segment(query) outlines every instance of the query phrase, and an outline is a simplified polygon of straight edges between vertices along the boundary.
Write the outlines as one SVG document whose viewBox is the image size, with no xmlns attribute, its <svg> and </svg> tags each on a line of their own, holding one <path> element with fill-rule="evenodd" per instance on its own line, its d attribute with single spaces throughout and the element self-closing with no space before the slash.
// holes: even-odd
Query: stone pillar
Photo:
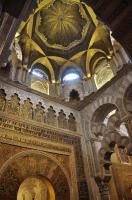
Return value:
<svg viewBox="0 0 132 200">
<path fill-rule="evenodd" d="M 95 179 L 97 186 L 98 186 L 101 198 L 101 200 L 110 200 L 109 188 L 108 184 L 110 179 L 110 176 L 107 180 L 107 176 L 106 179 L 101 177 L 95 177 Z"/>
<path fill-rule="evenodd" d="M 97 87 L 95 81 L 94 76 L 92 76 L 91 79 L 92 84 L 93 88 L 93 92 L 97 91 Z"/>
<path fill-rule="evenodd" d="M 124 66 L 123 65 L 123 62 L 121 58 L 120 52 L 118 51 L 115 55 L 116 58 L 118 62 L 120 67 Z"/>
<path fill-rule="evenodd" d="M 10 14 L 5 12 L 4 15 L 1 27 L 0 28 L 0 63 L 6 63 L 8 59 L 8 57 L 10 53 L 9 49 L 17 31 L 20 24 L 23 19 L 23 17 L 24 19 L 26 14 L 26 17 L 28 12 L 28 17 L 32 10 L 28 8 L 32 8 L 31 7 L 32 0 L 27 0 L 23 6 L 21 10 L 20 14 L 17 19 L 16 17 L 10 15 Z M 18 2 L 19 4 L 19 1 Z"/>
<path fill-rule="evenodd" d="M 23 71 L 22 67 L 18 67 L 17 72 L 17 78 L 16 78 L 18 82 L 20 82 L 21 84 L 22 80 Z"/>
<path fill-rule="evenodd" d="M 125 62 L 126 63 L 130 63 L 130 59 L 125 50 L 124 49 L 123 47 L 122 49 L 122 54 L 124 58 Z"/>
<path fill-rule="evenodd" d="M 54 97 L 58 97 L 58 84 L 54 83 L 50 83 L 49 86 L 49 95 L 53 96 Z"/>
<path fill-rule="evenodd" d="M 10 73 L 10 79 L 14 81 L 16 76 L 17 68 L 16 66 L 12 65 Z"/>
<path fill-rule="evenodd" d="M 120 67 L 116 57 L 115 58 L 115 54 L 112 58 L 113 61 L 115 65 L 117 70 L 115 71 L 119 71 L 120 69 Z"/>
<path fill-rule="evenodd" d="M 101 200 L 110 200 L 109 192 L 108 185 L 104 183 L 102 183 L 99 187 L 100 194 L 101 196 Z"/>
<path fill-rule="evenodd" d="M 26 73 L 25 77 L 26 75 L 25 80 L 26 86 L 31 87 L 31 74 L 27 69 Z"/>
<path fill-rule="evenodd" d="M 110 64 L 112 71 L 115 77 L 115 75 L 116 75 L 118 70 L 119 70 L 116 62 L 114 56 L 113 56 L 112 60 L 111 58 Z"/>
<path fill-rule="evenodd" d="M 26 77 L 27 71 L 24 67 L 23 69 L 23 72 L 22 81 L 25 85 L 26 83 Z"/>
</svg>

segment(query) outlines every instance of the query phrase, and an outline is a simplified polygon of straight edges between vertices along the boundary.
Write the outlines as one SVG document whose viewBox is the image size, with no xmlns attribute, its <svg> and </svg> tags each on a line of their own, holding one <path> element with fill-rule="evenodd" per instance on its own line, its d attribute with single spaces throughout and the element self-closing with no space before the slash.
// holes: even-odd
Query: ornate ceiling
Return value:
<svg viewBox="0 0 132 200">
<path fill-rule="evenodd" d="M 19 43 L 22 49 L 23 61 L 24 67 L 31 68 L 38 63 L 44 66 L 47 70 L 52 81 L 53 82 L 60 80 L 60 75 L 63 69 L 70 66 L 81 68 L 83 74 L 86 79 L 86 77 L 90 78 L 94 72 L 101 60 L 107 60 L 112 53 L 112 47 L 110 39 L 110 34 L 108 29 L 96 19 L 96 17 L 92 9 L 85 3 L 79 0 L 42 0 L 35 11 L 30 17 L 26 23 L 23 22 L 20 26 L 18 31 L 19 35 Z"/>
<path fill-rule="evenodd" d="M 37 21 L 35 31 L 36 33 L 45 44 L 49 47 L 57 49 L 62 49 L 67 50 L 75 46 L 83 41 L 87 33 L 90 24 L 89 20 L 82 7 L 80 3 L 74 2 L 69 2 L 60 0 L 56 0 L 51 2 L 48 6 L 46 6 L 39 11 L 37 15 Z"/>
</svg>

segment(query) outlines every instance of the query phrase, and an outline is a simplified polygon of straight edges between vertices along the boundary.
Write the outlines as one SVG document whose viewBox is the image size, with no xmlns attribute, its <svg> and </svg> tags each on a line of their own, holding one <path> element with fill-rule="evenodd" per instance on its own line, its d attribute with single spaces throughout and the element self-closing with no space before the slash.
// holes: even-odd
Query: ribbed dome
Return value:
<svg viewBox="0 0 132 200">
<path fill-rule="evenodd" d="M 61 49 L 61 48 L 65 49 L 67 48 L 68 49 L 78 44 L 83 41 L 87 33 L 90 23 L 88 18 L 81 4 L 76 2 L 67 2 L 60 0 L 55 0 L 55 1 L 49 4 L 41 9 L 38 15 L 38 19 L 39 21 L 37 29 L 41 36 L 40 36 L 48 47 Z"/>
</svg>

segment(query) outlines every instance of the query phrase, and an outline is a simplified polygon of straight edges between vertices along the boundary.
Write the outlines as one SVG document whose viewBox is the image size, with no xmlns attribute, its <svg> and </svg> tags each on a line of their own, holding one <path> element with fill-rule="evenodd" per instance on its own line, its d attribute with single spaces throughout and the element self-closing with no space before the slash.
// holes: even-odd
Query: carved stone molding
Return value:
<svg viewBox="0 0 132 200">
<path fill-rule="evenodd" d="M 53 130 L 49 128 L 36 126 L 32 124 L 32 120 L 20 120 L 20 118 L 16 119 L 13 118 L 12 114 L 12 119 L 10 114 L 10 118 L 5 115 L 6 116 L 3 116 L 3 112 L 1 112 L 0 117 L 0 126 L 1 130 L 0 137 L 1 142 L 8 143 L 12 143 L 18 142 L 17 146 L 18 145 L 22 143 L 27 145 L 32 146 L 36 145 L 37 147 L 42 148 L 42 147 L 48 150 L 52 149 L 55 152 L 61 152 L 68 155 L 69 154 L 74 150 L 75 159 L 76 171 L 78 185 L 79 199 L 88 200 L 88 196 L 89 196 L 88 192 L 88 188 L 85 175 L 84 168 L 81 145 L 81 137 L 68 134 L 66 134 L 58 130 L 58 131 Z M 35 139 L 31 139 L 32 137 L 37 138 Z M 36 140 L 40 138 L 42 140 Z M 51 144 L 51 143 L 55 143 L 56 144 Z M 46 142 L 43 141 L 46 140 Z"/>
<path fill-rule="evenodd" d="M 0 111 L 10 114 L 15 115 L 13 116 L 17 115 L 20 118 L 37 121 L 38 122 L 45 123 L 51 126 L 58 127 L 64 129 L 71 130 L 69 131 L 77 132 L 77 126 L 76 119 L 72 113 L 69 114 L 68 119 L 66 119 L 66 115 L 62 109 L 60 110 L 58 118 L 56 112 L 52 106 L 49 107 L 47 111 L 47 112 L 44 113 L 44 107 L 43 107 L 41 102 L 38 102 L 35 109 L 33 108 L 33 104 L 30 99 L 30 98 L 25 99 L 23 103 L 20 103 L 21 99 L 19 98 L 18 94 L 14 93 L 15 94 L 11 95 L 10 99 L 7 100 L 5 91 L 2 89 L 0 89 Z M 62 116 L 60 117 L 61 112 L 64 115 L 64 119 Z M 60 127 L 60 124 L 63 119 L 63 126 L 61 125 Z"/>
</svg>

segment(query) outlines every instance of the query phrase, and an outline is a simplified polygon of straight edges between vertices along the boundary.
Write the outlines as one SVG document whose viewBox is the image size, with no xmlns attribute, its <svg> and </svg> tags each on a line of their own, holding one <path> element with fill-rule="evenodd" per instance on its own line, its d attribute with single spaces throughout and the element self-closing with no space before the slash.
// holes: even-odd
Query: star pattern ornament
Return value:
<svg viewBox="0 0 132 200">
<path fill-rule="evenodd" d="M 54 46 L 60 48 L 67 48 L 72 47 L 82 42 L 86 35 L 89 25 L 88 20 L 85 16 L 82 11 L 81 5 L 77 3 L 73 2 L 71 3 L 60 0 L 55 0 L 55 1 L 51 3 L 48 7 L 44 7 L 40 12 L 40 19 L 41 19 L 38 26 L 38 29 L 48 45 L 53 47 Z"/>
</svg>

